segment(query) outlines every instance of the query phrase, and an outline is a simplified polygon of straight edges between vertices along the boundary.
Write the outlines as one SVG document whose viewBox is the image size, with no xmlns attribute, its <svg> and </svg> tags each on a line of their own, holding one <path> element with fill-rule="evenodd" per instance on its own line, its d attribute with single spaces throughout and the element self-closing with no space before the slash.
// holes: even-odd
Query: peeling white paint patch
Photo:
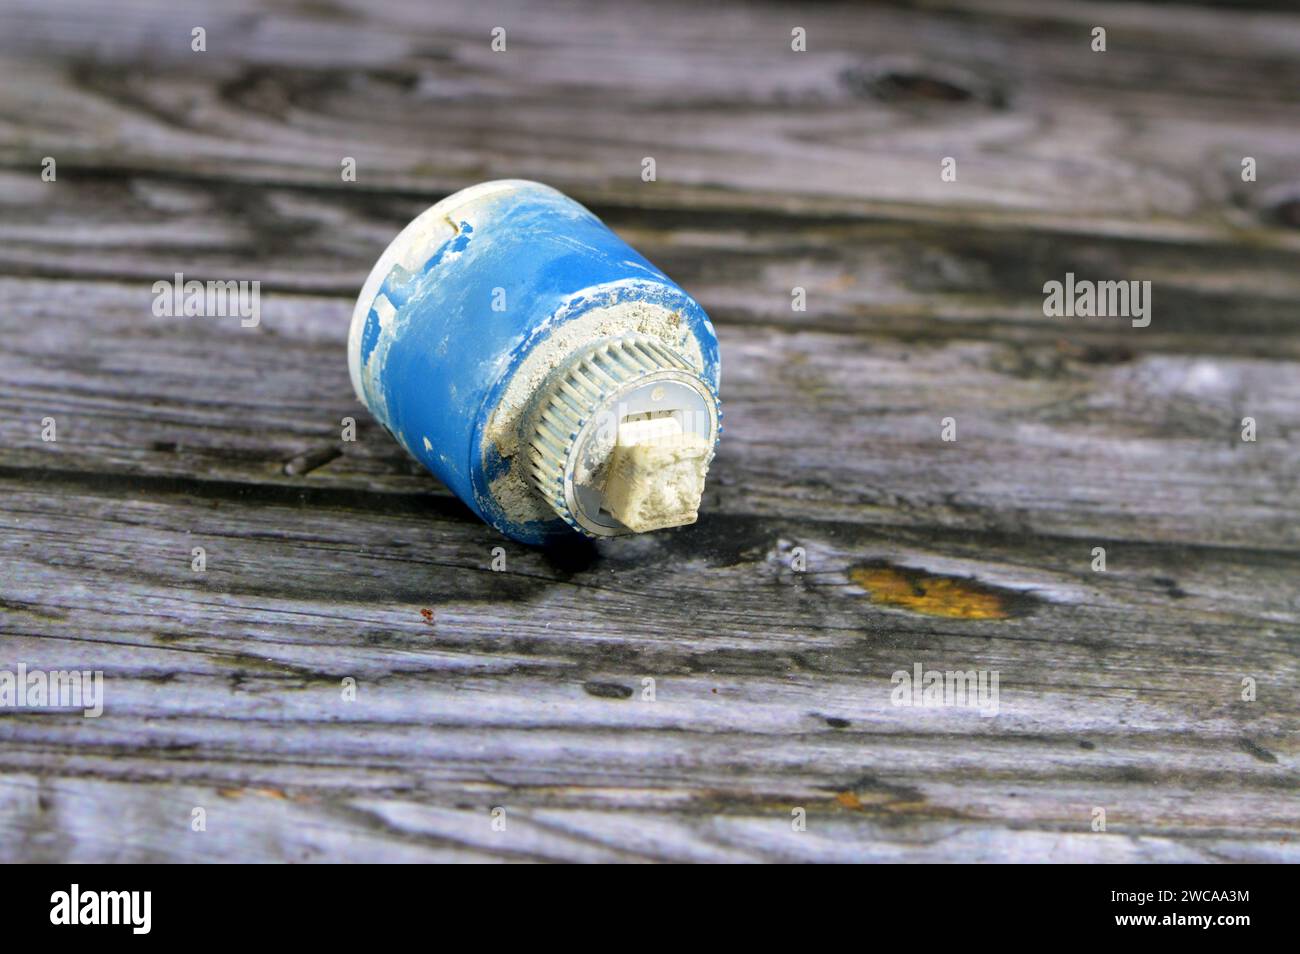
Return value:
<svg viewBox="0 0 1300 954">
<path fill-rule="evenodd" d="M 373 309 L 378 315 L 381 329 L 387 330 L 391 329 L 396 313 L 396 309 L 386 295 L 380 294 L 375 300 Z"/>
</svg>

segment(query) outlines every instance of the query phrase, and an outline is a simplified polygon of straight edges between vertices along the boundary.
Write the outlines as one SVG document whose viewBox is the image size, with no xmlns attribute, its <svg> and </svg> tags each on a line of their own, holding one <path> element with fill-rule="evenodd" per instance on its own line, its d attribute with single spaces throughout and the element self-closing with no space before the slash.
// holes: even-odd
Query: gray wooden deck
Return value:
<svg viewBox="0 0 1300 954">
<path fill-rule="evenodd" d="M 1300 631 L 1300 13 L 1257 7 L 948 2 L 922 7 L 413 3 L 2 0 L 0 31 L 0 667 L 104 670 L 104 716 L 0 708 L 0 860 L 1299 860 L 1297 638 Z M 399 227 L 437 198 L 468 183 L 507 175 L 545 180 L 579 198 L 702 301 L 720 332 L 726 429 L 698 525 L 548 554 L 503 541 L 412 462 L 352 398 L 344 356 L 348 314 L 366 271 Z M 1065 276 L 1153 282 L 1152 324 L 1044 317 L 1042 285 Z M 174 275 L 262 282 L 262 320 L 155 318 L 151 285 Z M 999 673 L 999 712 L 893 706 L 891 673 L 924 668 Z M 640 181 L 642 157 L 656 157 L 658 182 Z M 491 52 L 492 27 L 507 28 L 507 52 Z M 1090 50 L 1092 27 L 1107 28 L 1107 52 Z M 942 157 L 957 158 L 957 181 L 940 181 Z M 793 27 L 807 29 L 807 53 L 790 51 Z M 357 159 L 357 182 L 341 181 L 342 157 Z M 1257 159 L 1258 181 L 1242 182 L 1242 157 Z M 191 51 L 192 27 L 205 27 L 207 52 Z M 358 440 L 340 441 L 340 419 L 352 416 Z M 939 439 L 943 418 L 956 418 L 957 442 Z"/>
</svg>

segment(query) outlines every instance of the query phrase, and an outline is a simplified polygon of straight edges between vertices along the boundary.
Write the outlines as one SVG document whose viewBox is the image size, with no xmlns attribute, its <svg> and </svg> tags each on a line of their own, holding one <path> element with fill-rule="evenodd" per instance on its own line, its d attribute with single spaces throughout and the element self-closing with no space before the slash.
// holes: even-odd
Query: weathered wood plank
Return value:
<svg viewBox="0 0 1300 954">
<path fill-rule="evenodd" d="M 1006 2 L 860 8 L 523 6 L 164 2 L 0 6 L 0 661 L 105 671 L 106 715 L 0 710 L 0 860 L 871 860 L 1296 861 L 1300 843 L 1296 450 L 1300 18 L 1284 13 Z M 414 214 L 449 190 L 498 174 L 538 177 L 572 192 L 701 298 L 720 326 L 727 428 L 699 525 L 542 553 L 501 540 L 406 458 L 351 397 L 342 351 L 352 296 L 381 246 Z M 1152 327 L 1043 318 L 1041 284 L 1066 273 L 1154 282 Z M 262 324 L 153 318 L 151 284 L 173 274 L 263 282 Z M 998 714 L 895 706 L 891 674 L 913 667 L 999 672 Z M 1096 23 L 1111 31 L 1105 56 L 1087 50 Z M 490 53 L 489 29 L 507 26 L 510 52 Z M 794 24 L 809 29 L 810 53 L 789 52 Z M 359 158 L 360 182 L 339 180 L 341 156 Z M 660 181 L 639 181 L 641 156 L 658 157 Z M 1240 182 L 1241 156 L 1259 159 L 1260 182 Z M 193 25 L 208 28 L 209 53 L 189 52 Z M 942 155 L 959 157 L 958 181 L 938 179 Z M 357 417 L 358 441 L 339 442 L 341 417 Z M 1258 419 L 1259 441 L 1240 441 L 1241 417 Z M 792 287 L 808 289 L 809 311 L 790 311 Z M 57 182 L 38 179 L 45 155 L 58 158 Z M 939 440 L 944 416 L 958 419 L 958 442 Z M 209 810 L 207 833 L 189 830 L 195 806 Z M 1092 547 L 1107 547 L 1107 572 L 1092 571 Z M 1106 808 L 1108 832 L 1090 832 L 1095 807 Z M 58 442 L 40 439 L 45 416 L 57 419 Z M 507 833 L 488 824 L 495 806 L 508 811 Z M 205 547 L 206 572 L 191 570 L 191 547 Z M 803 807 L 809 830 L 791 831 L 791 809 Z"/>
<path fill-rule="evenodd" d="M 596 208 L 610 224 L 693 292 L 721 323 L 872 333 L 909 339 L 968 338 L 1066 346 L 1081 357 L 1161 352 L 1300 358 L 1300 333 L 1293 303 L 1300 294 L 1300 250 L 1258 248 L 1232 242 L 1151 241 L 1043 230 L 1023 232 L 972 224 L 845 220 L 744 212 L 645 211 L 616 206 Z M 385 243 L 433 199 L 340 189 L 237 186 L 202 179 L 71 173 L 56 183 L 41 183 L 28 173 L 0 172 L 0 272 L 53 278 L 99 278 L 150 285 L 179 271 L 190 277 L 259 280 L 267 291 L 353 297 Z M 1042 320 L 1043 282 L 1072 272 L 1085 276 L 1152 281 L 1153 323 L 1138 334 L 1123 321 Z M 792 289 L 805 290 L 807 311 L 792 311 Z"/>
<path fill-rule="evenodd" d="M 681 811 L 681 798 L 667 791 L 658 810 L 636 810 L 620 806 L 613 791 L 605 811 L 543 806 L 510 813 L 507 833 L 490 831 L 478 807 L 439 808 L 429 803 L 388 797 L 337 797 L 267 789 L 216 788 L 140 781 L 124 785 L 93 780 L 19 776 L 0 782 L 0 859 L 11 860 L 126 862 L 219 860 L 243 862 L 385 860 L 396 862 L 443 861 L 817 861 L 1095 861 L 1118 862 L 1283 861 L 1288 857 L 1276 838 L 1254 839 L 1225 831 L 1182 842 L 1151 835 L 1140 839 L 1121 834 L 1023 830 L 1011 842 L 1000 827 L 957 819 L 923 823 L 918 831 L 902 828 L 891 818 L 854 817 L 846 810 L 811 811 L 809 830 L 795 835 L 785 821 L 738 810 L 709 816 Z M 195 806 L 206 806 L 211 822 L 207 833 L 191 833 L 182 818 Z M 109 840 L 104 831 L 128 831 L 128 838 Z"/>
<path fill-rule="evenodd" d="M 646 207 L 741 207 L 966 219 L 982 214 L 995 221 L 1139 235 L 1230 236 L 1295 248 L 1296 235 L 1268 227 L 1291 206 L 1300 160 L 1294 78 L 1300 77 L 1300 33 L 1291 17 L 1202 11 L 1189 16 L 1196 29 L 1114 11 L 1113 45 L 1105 55 L 1090 51 L 1091 9 L 1083 4 L 1061 13 L 1007 7 L 977 28 L 966 11 L 872 9 L 799 11 L 814 39 L 810 53 L 790 52 L 790 12 L 690 9 L 671 27 L 657 11 L 620 11 L 617 19 L 569 8 L 554 18 L 521 5 L 499 8 L 492 16 L 515 25 L 515 48 L 499 55 L 489 51 L 490 18 L 471 4 L 418 12 L 397 3 L 380 12 L 233 4 L 220 10 L 157 0 L 123 18 L 116 5 L 75 5 L 80 31 L 59 30 L 66 8 L 21 8 L 7 17 L 0 73 L 14 119 L 0 125 L 0 162 L 34 168 L 46 154 L 78 167 L 186 171 L 227 181 L 338 184 L 341 156 L 357 157 L 364 186 L 443 192 L 483 178 L 513 174 L 544 179 L 598 204 L 614 200 Z M 204 18 L 213 43 L 207 55 L 190 52 L 188 32 Z M 1258 158 L 1264 176 L 1249 188 L 1239 180 L 1242 155 Z M 955 183 L 940 181 L 939 159 L 957 151 L 961 171 Z M 640 160 L 648 153 L 661 164 L 659 182 L 642 184 Z"/>
<path fill-rule="evenodd" d="M 1294 795 L 1296 744 L 1294 559 L 1208 549 L 1192 560 L 1159 547 L 1120 550 L 1106 575 L 1092 573 L 1051 541 L 995 536 L 959 545 L 765 520 L 743 532 L 718 521 L 649 539 L 610 541 L 579 565 L 554 565 L 545 554 L 511 546 L 506 573 L 490 571 L 491 554 L 471 518 L 331 509 L 326 530 L 317 507 L 231 501 L 196 508 L 184 489 L 125 499 L 71 485 L 39 491 L 10 483 L 5 489 L 6 647 L 50 668 L 106 668 L 105 718 L 7 713 L 1 767 L 8 773 L 48 772 L 52 764 L 86 780 L 291 791 L 311 803 L 382 793 L 417 830 L 436 807 L 469 802 L 457 824 L 469 828 L 493 806 L 584 812 L 673 810 L 680 818 L 736 814 L 773 833 L 773 845 L 748 848 L 762 857 L 800 856 L 799 843 L 775 837 L 798 805 L 841 825 L 861 858 L 894 850 L 874 837 L 874 825 L 909 817 L 925 832 L 979 831 L 993 824 L 1063 834 L 1087 831 L 1092 806 L 1110 806 L 1111 827 L 1145 860 L 1231 834 L 1239 852 L 1284 856 L 1300 805 Z M 930 618 L 878 605 L 854 585 L 852 567 L 877 559 L 979 578 L 1017 608 L 1007 620 Z M 990 720 L 964 709 L 909 710 L 892 706 L 890 673 L 918 662 L 940 669 L 975 665 L 1001 671 L 1000 713 Z M 660 595 L 689 591 L 693 634 L 684 640 L 678 613 Z M 792 539 L 809 549 L 809 573 L 799 578 L 785 566 Z M 189 547 L 208 546 L 207 573 L 190 571 Z M 1258 679 L 1260 702 L 1240 701 L 1241 675 Z M 340 680 L 350 674 L 360 685 L 356 703 L 340 700 Z M 1077 844 L 1073 853 L 1107 858 L 1114 846 Z M 638 697 L 645 677 L 657 680 L 653 704 Z M 179 839 L 156 850 L 186 851 Z M 990 854 L 1012 850 L 995 838 Z"/>
<path fill-rule="evenodd" d="M 1300 390 L 1294 363 L 1173 356 L 1091 361 L 1068 357 L 1057 347 L 958 341 L 902 343 L 859 335 L 723 327 L 723 393 L 728 425 L 706 500 L 708 510 L 902 526 L 931 526 L 1071 536 L 1100 545 L 1111 539 L 1295 549 L 1300 528 L 1294 518 L 1300 449 L 1291 437 Z M 437 487 L 354 402 L 342 357 L 347 301 L 286 295 L 266 295 L 261 326 L 242 329 L 237 319 L 159 319 L 148 312 L 153 293 L 142 285 L 6 280 L 0 283 L 9 305 L 0 327 L 12 347 L 0 357 L 0 429 L 10 467 L 141 474 L 276 485 L 423 492 Z M 286 462 L 321 446 L 341 450 L 343 455 L 307 473 L 285 474 Z M 1259 421 L 1259 441 L 1245 444 L 1238 433 L 1244 415 Z M 340 420 L 357 418 L 359 440 L 340 443 Z M 41 440 L 41 421 L 51 415 L 59 425 L 58 443 Z M 941 441 L 942 419 L 957 419 L 958 441 Z M 85 321 L 85 301 L 95 301 L 95 322 Z"/>
</svg>

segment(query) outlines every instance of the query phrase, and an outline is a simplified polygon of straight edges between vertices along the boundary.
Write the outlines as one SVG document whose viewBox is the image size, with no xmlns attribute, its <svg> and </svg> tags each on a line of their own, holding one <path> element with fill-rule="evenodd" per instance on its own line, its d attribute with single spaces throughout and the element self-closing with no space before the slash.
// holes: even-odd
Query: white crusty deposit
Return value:
<svg viewBox="0 0 1300 954">
<path fill-rule="evenodd" d="M 536 521 L 554 518 L 554 511 L 536 494 L 522 466 L 513 460 L 521 449 L 520 427 L 535 394 L 550 374 L 576 351 L 593 341 L 637 332 L 656 339 L 688 361 L 697 372 L 704 372 L 701 348 L 678 312 L 650 302 L 629 300 L 591 310 L 571 320 L 567 315 L 575 303 L 624 286 L 651 284 L 630 279 L 585 290 L 572 296 L 540 329 L 542 337 L 513 375 L 500 402 L 491 415 L 485 438 L 494 444 L 503 458 L 512 459 L 512 466 L 491 484 L 491 491 L 498 504 L 513 520 Z"/>
</svg>

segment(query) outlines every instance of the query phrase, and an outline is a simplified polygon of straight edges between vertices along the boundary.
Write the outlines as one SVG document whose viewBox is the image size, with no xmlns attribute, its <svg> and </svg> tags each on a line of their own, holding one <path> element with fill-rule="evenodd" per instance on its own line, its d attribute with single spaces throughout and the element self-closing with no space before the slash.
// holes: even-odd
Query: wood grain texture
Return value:
<svg viewBox="0 0 1300 954">
<path fill-rule="evenodd" d="M 0 666 L 105 671 L 104 717 L 0 708 L 0 860 L 555 861 L 1299 861 L 1297 640 L 1300 635 L 1300 317 L 1300 84 L 1300 15 L 1270 10 L 1004 2 L 807 7 L 274 3 L 3 3 L 0 23 Z M 353 298 L 376 255 L 406 221 L 449 190 L 502 174 L 541 178 L 571 192 L 699 298 L 719 326 L 727 429 L 696 526 L 541 553 L 499 538 L 404 454 L 352 397 L 343 349 Z M 1152 326 L 1043 317 L 1042 283 L 1065 274 L 1153 282 Z M 262 281 L 262 321 L 154 318 L 152 282 L 185 277 Z M 999 712 L 894 706 L 891 674 L 915 666 L 1000 673 Z M 1094 23 L 1108 26 L 1109 52 L 1087 50 Z M 958 156 L 958 182 L 939 182 L 942 156 Z M 789 52 L 793 25 L 808 29 L 809 53 Z M 1240 182 L 1241 156 L 1258 158 L 1259 182 Z M 659 182 L 639 181 L 642 156 L 658 158 Z M 358 183 L 340 181 L 340 157 L 358 158 Z M 192 26 L 208 29 L 208 53 L 189 52 Z M 508 53 L 488 50 L 494 25 L 508 28 Z M 42 157 L 58 159 L 57 182 L 40 181 Z M 945 416 L 958 419 L 958 441 L 939 440 Z M 791 311 L 792 287 L 807 289 L 808 311 Z M 1259 422 L 1256 443 L 1239 439 L 1245 416 Z M 340 440 L 342 418 L 356 418 L 357 441 Z"/>
</svg>

